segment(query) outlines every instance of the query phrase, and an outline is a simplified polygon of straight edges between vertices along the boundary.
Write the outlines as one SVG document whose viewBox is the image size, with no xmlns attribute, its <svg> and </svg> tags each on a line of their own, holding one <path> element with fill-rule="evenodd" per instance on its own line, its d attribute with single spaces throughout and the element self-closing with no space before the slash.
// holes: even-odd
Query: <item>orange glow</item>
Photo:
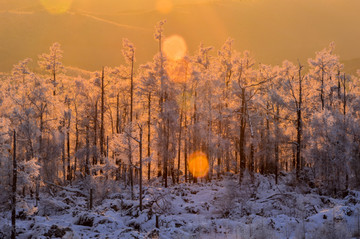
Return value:
<svg viewBox="0 0 360 239">
<path fill-rule="evenodd" d="M 165 38 L 164 42 L 163 43 L 163 51 L 165 55 L 168 59 L 176 61 L 180 60 L 184 58 L 186 54 L 187 48 L 185 40 L 181 36 L 177 35 L 172 35 L 172 36 Z"/>
<path fill-rule="evenodd" d="M 209 170 L 209 164 L 205 153 L 198 151 L 190 155 L 189 164 L 188 162 L 189 167 L 189 171 L 193 174 L 194 177 L 198 178 L 206 176 Z"/>
<path fill-rule="evenodd" d="M 167 14 L 171 12 L 173 8 L 173 5 L 172 0 L 157 0 L 156 3 L 156 10 L 161 13 L 163 14 Z"/>
<path fill-rule="evenodd" d="M 40 1 L 43 6 L 49 13 L 54 14 L 61 14 L 66 13 L 69 9 L 72 3 L 72 0 L 40 0 Z"/>
</svg>

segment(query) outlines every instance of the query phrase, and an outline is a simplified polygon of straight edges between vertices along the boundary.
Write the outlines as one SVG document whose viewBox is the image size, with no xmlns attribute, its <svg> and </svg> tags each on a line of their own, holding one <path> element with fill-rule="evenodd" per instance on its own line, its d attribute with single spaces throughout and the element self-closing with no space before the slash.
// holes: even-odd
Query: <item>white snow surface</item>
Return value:
<svg viewBox="0 0 360 239">
<path fill-rule="evenodd" d="M 160 183 L 153 182 L 149 185 L 144 185 L 143 210 L 139 211 L 138 188 L 135 188 L 133 201 L 128 187 L 119 186 L 118 192 L 107 195 L 105 199 L 101 198 L 95 198 L 94 208 L 89 211 L 87 199 L 76 192 L 62 191 L 53 192 L 51 197 L 49 193 L 41 192 L 39 206 L 35 208 L 35 200 L 28 196 L 24 198 L 18 196 L 17 213 L 17 238 L 165 238 L 254 238 L 258 239 L 267 238 L 360 238 L 359 226 L 360 206 L 360 192 L 352 190 L 344 197 L 320 196 L 318 190 L 305 185 L 297 186 L 291 174 L 281 174 L 278 185 L 275 184 L 273 176 L 255 175 L 253 179 L 247 175 L 240 186 L 236 175 L 229 175 L 221 179 L 210 182 L 184 183 L 163 188 Z M 0 215 L 0 238 L 9 238 L 11 229 L 11 210 L 1 210 Z M 159 215 L 159 229 L 155 229 L 156 215 Z"/>
</svg>

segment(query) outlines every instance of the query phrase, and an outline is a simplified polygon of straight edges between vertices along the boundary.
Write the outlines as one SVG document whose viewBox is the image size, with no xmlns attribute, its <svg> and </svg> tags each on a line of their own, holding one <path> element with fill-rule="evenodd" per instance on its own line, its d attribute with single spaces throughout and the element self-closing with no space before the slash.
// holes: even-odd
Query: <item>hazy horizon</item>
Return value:
<svg viewBox="0 0 360 239">
<path fill-rule="evenodd" d="M 174 1 L 162 0 L 162 4 L 168 5 L 163 9 L 157 8 L 157 1 L 142 0 L 128 1 L 107 0 L 103 1 L 87 0 L 59 0 L 70 4 L 63 14 L 53 14 L 47 11 L 42 3 L 49 0 L 15 0 L 0 2 L 0 71 L 10 71 L 12 65 L 25 58 L 29 57 L 36 61 L 39 54 L 46 52 L 53 42 L 60 42 L 64 51 L 63 64 L 94 71 L 104 65 L 115 66 L 123 63 L 122 50 L 122 38 L 127 38 L 135 44 L 137 64 L 141 64 L 151 60 L 157 49 L 157 44 L 153 37 L 154 25 L 162 19 L 166 19 L 165 36 L 176 34 L 183 36 L 188 46 L 189 53 L 196 51 L 200 43 L 213 46 L 218 49 L 229 36 L 235 40 L 234 46 L 238 51 L 248 50 L 252 53 L 258 63 L 279 64 L 286 59 L 293 61 L 305 61 L 333 41 L 336 43 L 336 53 L 344 61 L 360 58 L 360 46 L 357 42 L 360 37 L 360 29 L 356 28 L 354 23 L 360 22 L 358 11 L 360 7 L 360 1 L 352 0 L 301 0 L 219 0 L 201 0 L 197 1 L 181 0 Z"/>
</svg>

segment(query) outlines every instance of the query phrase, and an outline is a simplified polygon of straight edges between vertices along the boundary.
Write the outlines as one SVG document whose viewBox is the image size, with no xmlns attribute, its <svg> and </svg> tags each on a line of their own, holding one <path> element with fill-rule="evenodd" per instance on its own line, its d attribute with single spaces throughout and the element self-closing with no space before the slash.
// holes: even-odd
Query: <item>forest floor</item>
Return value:
<svg viewBox="0 0 360 239">
<path fill-rule="evenodd" d="M 201 238 L 254 238 L 258 239 L 285 238 L 360 238 L 360 191 L 348 191 L 346 196 L 334 197 L 320 195 L 318 189 L 296 184 L 291 174 L 282 174 L 276 186 L 273 176 L 256 175 L 253 179 L 247 175 L 240 186 L 235 175 L 229 175 L 221 179 L 206 183 L 202 182 L 194 184 L 184 183 L 163 188 L 159 182 L 153 181 L 151 186 L 144 185 L 143 210 L 139 211 L 138 188 L 134 187 L 134 200 L 131 200 L 130 186 L 124 188 L 117 183 L 105 183 L 97 185 L 97 191 L 94 195 L 94 206 L 92 210 L 88 209 L 88 199 L 75 190 L 84 191 L 85 185 L 80 183 L 69 186 L 74 192 L 57 188 L 40 193 L 39 207 L 35 207 L 35 200 L 27 196 L 23 198 L 19 197 L 19 202 L 17 206 L 17 238 Z M 0 215 L 0 238 L 8 238 L 11 230 L 10 223 L 11 215 L 9 210 L 1 210 Z M 156 218 L 158 214 L 159 229 L 156 228 Z"/>
</svg>

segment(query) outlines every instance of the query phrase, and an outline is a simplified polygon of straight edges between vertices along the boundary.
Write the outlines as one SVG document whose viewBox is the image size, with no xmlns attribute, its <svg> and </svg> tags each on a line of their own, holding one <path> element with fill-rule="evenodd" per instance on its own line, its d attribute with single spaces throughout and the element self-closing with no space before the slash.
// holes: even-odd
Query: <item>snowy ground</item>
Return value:
<svg viewBox="0 0 360 239">
<path fill-rule="evenodd" d="M 35 207 L 35 202 L 32 198 L 19 199 L 17 226 L 18 238 L 257 238 L 343 238 L 360 238 L 359 230 L 360 204 L 360 191 L 351 191 L 345 198 L 333 198 L 319 195 L 318 190 L 307 186 L 295 187 L 291 175 L 284 175 L 280 177 L 279 184 L 275 186 L 273 178 L 257 175 L 253 184 L 248 176 L 242 185 L 238 185 L 236 176 L 228 176 L 221 180 L 216 180 L 210 183 L 184 184 L 171 186 L 167 189 L 153 186 L 144 188 L 144 210 L 140 212 L 137 196 L 139 192 L 135 186 L 135 200 L 131 200 L 129 187 L 112 194 L 96 193 L 96 201 L 93 210 L 87 210 L 87 199 L 76 192 L 60 191 L 54 191 L 52 196 L 46 192 L 42 193 L 39 207 Z M 0 238 L 8 238 L 10 230 L 10 211 L 0 212 Z M 156 215 L 159 215 L 159 229 L 155 229 Z"/>
</svg>

